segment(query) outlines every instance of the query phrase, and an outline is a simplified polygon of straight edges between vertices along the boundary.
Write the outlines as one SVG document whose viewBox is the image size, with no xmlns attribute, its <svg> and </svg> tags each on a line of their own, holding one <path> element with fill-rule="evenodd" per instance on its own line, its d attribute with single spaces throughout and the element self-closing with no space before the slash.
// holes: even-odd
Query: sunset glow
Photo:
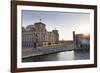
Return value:
<svg viewBox="0 0 100 73">
<path fill-rule="evenodd" d="M 63 40 L 73 40 L 73 33 L 71 32 L 75 31 L 76 35 L 78 32 L 78 34 L 89 33 L 90 31 L 90 15 L 89 13 L 85 13 L 69 12 L 58 12 L 50 11 L 52 12 L 48 11 L 50 12 L 46 11 L 42 11 L 28 10 L 22 10 L 22 26 L 26 27 L 28 25 L 36 23 L 34 22 L 39 22 L 40 20 L 38 19 L 43 19 L 40 21 L 44 23 L 45 25 L 46 23 L 46 29 L 49 31 L 51 31 L 55 29 L 55 27 L 58 31 L 59 35 L 59 40 L 62 40 L 63 37 Z"/>
</svg>

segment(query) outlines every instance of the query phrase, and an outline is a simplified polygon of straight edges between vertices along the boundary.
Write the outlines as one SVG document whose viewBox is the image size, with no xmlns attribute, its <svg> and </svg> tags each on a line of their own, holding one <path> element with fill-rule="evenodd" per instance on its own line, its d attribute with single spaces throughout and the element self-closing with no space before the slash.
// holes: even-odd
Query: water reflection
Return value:
<svg viewBox="0 0 100 73">
<path fill-rule="evenodd" d="M 90 54 L 89 51 L 67 51 L 63 52 L 57 53 L 45 55 L 32 57 L 28 58 L 22 59 L 23 62 L 33 62 L 46 61 L 59 61 L 72 60 L 80 60 L 89 59 L 90 58 Z"/>
<path fill-rule="evenodd" d="M 69 52 L 64 52 L 58 53 L 58 55 L 59 57 L 58 56 L 59 60 L 73 60 L 74 58 L 74 51 L 67 51 Z"/>
</svg>

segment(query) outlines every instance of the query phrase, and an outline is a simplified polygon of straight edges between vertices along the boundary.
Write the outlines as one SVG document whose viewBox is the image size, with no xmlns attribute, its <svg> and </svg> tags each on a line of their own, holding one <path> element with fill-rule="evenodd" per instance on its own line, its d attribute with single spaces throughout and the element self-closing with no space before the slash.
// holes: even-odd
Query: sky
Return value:
<svg viewBox="0 0 100 73">
<path fill-rule="evenodd" d="M 57 31 L 58 29 L 59 36 L 59 40 L 73 40 L 73 31 L 75 31 L 75 33 L 89 33 L 90 31 L 89 26 L 90 28 L 90 14 L 88 13 L 70 12 L 62 12 L 48 11 L 50 12 L 46 11 L 42 11 L 28 10 L 22 10 L 22 17 L 21 15 L 22 19 L 21 18 L 22 22 L 22 26 L 26 27 L 27 26 L 31 24 L 33 24 L 40 21 L 41 18 L 41 22 L 42 22 L 47 25 L 46 26 L 47 31 L 51 31 L 56 29 Z"/>
</svg>

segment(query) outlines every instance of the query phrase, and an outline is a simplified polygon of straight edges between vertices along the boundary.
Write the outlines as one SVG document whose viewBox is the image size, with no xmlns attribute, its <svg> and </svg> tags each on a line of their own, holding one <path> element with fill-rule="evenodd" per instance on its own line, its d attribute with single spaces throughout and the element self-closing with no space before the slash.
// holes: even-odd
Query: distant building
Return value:
<svg viewBox="0 0 100 73">
<path fill-rule="evenodd" d="M 74 48 L 90 48 L 90 35 L 88 34 L 89 35 L 81 34 L 75 34 L 75 31 L 73 31 L 73 36 L 74 44 Z"/>
<path fill-rule="evenodd" d="M 25 28 L 26 27 L 22 27 L 22 48 L 32 48 L 33 46 L 33 48 L 46 46 L 50 45 L 57 44 L 59 40 L 59 37 L 58 30 L 53 30 L 50 32 L 49 33 L 46 29 L 46 25 L 40 21 L 41 22 L 37 22 L 31 25 L 29 25 Z"/>
</svg>

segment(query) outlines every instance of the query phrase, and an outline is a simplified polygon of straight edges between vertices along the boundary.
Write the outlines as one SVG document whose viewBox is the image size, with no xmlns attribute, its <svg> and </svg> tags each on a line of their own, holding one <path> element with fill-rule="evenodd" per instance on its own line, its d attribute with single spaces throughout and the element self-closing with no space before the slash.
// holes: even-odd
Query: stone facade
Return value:
<svg viewBox="0 0 100 73">
<path fill-rule="evenodd" d="M 47 46 L 57 44 L 59 40 L 59 37 L 58 30 L 53 30 L 50 32 L 49 33 L 46 29 L 46 25 L 44 23 L 40 22 L 37 22 L 32 25 L 28 25 L 25 29 L 25 27 L 22 27 L 22 48 L 33 48 Z"/>
</svg>

